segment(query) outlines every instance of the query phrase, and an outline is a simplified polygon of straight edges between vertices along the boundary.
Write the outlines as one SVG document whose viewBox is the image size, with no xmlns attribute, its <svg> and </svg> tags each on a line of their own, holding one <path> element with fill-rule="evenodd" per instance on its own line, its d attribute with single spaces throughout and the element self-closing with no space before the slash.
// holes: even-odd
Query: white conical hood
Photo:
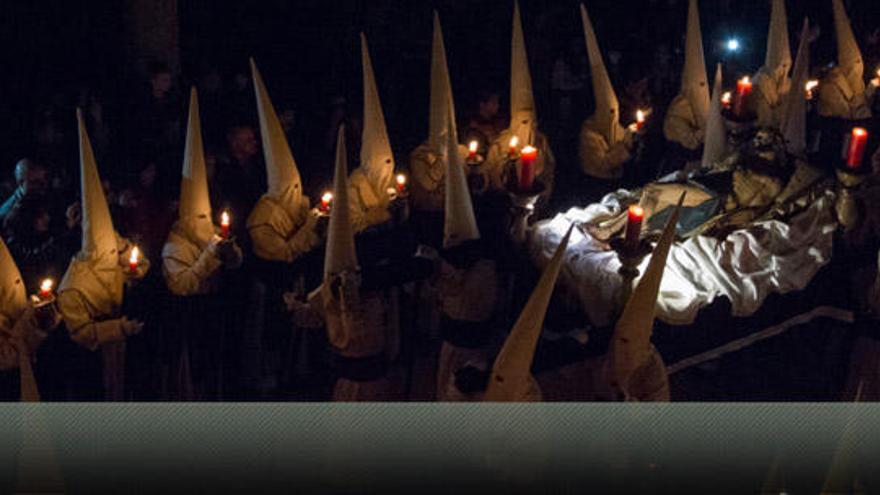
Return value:
<svg viewBox="0 0 880 495">
<path fill-rule="evenodd" d="M 348 177 L 347 154 L 345 144 L 345 131 L 344 126 L 340 126 L 338 133 L 334 177 L 334 194 L 329 221 L 326 248 L 324 272 L 325 279 L 344 271 L 355 270 L 358 266 L 355 248 L 354 235 L 351 224 L 351 212 L 348 197 Z"/>
<path fill-rule="evenodd" d="M 722 65 L 718 64 L 716 69 L 709 112 L 707 118 L 703 152 L 701 164 L 704 168 L 710 166 L 723 158 L 727 152 L 727 131 L 722 114 L 722 105 L 721 100 L 723 89 Z"/>
<path fill-rule="evenodd" d="M 685 61 L 682 74 L 681 91 L 687 98 L 692 108 L 700 128 L 704 128 L 710 104 L 710 97 L 705 63 L 698 5 L 697 0 L 690 0 L 688 14 L 685 55 Z"/>
<path fill-rule="evenodd" d="M 832 0 L 835 31 L 837 41 L 838 65 L 843 71 L 846 76 L 852 90 L 856 95 L 865 92 L 865 87 L 863 78 L 864 68 L 862 55 L 852 29 L 851 24 L 843 4 L 842 0 Z"/>
<path fill-rule="evenodd" d="M 655 317 L 657 299 L 669 251 L 675 238 L 676 226 L 685 194 L 683 192 L 678 203 L 668 221 L 652 255 L 644 274 L 627 302 L 615 327 L 610 351 L 613 365 L 613 379 L 624 391 L 628 390 L 628 382 L 633 373 L 650 359 L 650 343 Z"/>
<path fill-rule="evenodd" d="M 803 156 L 806 149 L 806 119 L 807 107 L 804 89 L 809 77 L 810 53 L 809 19 L 804 19 L 801 37 L 792 75 L 792 90 L 786 95 L 785 110 L 781 128 L 786 144 L 786 148 L 789 153 L 796 156 Z"/>
<path fill-rule="evenodd" d="M 448 128 L 448 120 L 455 116 L 454 104 L 442 30 L 437 12 L 435 11 L 433 16 L 434 28 L 433 35 L 430 97 L 429 132 L 429 141 L 432 148 L 438 150 L 445 146 L 445 134 Z"/>
<path fill-rule="evenodd" d="M 364 102 L 362 140 L 360 155 L 361 165 L 363 171 L 379 196 L 384 197 L 386 189 L 392 185 L 394 166 L 394 161 L 373 69 L 365 35 L 361 33 L 361 38 Z"/>
<path fill-rule="evenodd" d="M 209 241 L 214 232 L 204 153 L 200 123 L 198 99 L 196 90 L 193 86 L 190 96 L 188 125 L 184 155 L 179 212 L 179 217 L 189 234 L 205 244 Z"/>
<path fill-rule="evenodd" d="M 82 218 L 82 238 L 81 253 L 89 257 L 102 257 L 106 255 L 116 256 L 117 243 L 113 224 L 90 142 L 81 111 L 78 107 L 77 114 L 79 137 L 81 176 Z"/>
<path fill-rule="evenodd" d="M 510 112 L 511 119 L 510 129 L 518 138 L 521 143 L 532 143 L 534 138 L 532 134 L 536 123 L 536 113 L 527 53 L 522 27 L 518 1 L 515 0 L 514 7 L 511 52 Z"/>
<path fill-rule="evenodd" d="M 454 121 L 450 121 L 446 135 L 445 154 L 444 158 L 447 162 L 446 175 L 445 204 L 444 238 L 443 243 L 444 248 L 451 248 L 466 241 L 480 238 L 469 189 L 464 174 L 464 167 L 458 150 L 457 135 Z"/>
<path fill-rule="evenodd" d="M 9 331 L 25 309 L 27 305 L 26 289 L 19 270 L 1 236 L 0 238 L 0 330 Z"/>
<path fill-rule="evenodd" d="M 779 78 L 783 78 L 787 75 L 792 63 L 789 40 L 787 18 L 785 4 L 785 0 L 772 0 L 772 6 L 765 60 L 764 67 Z"/>
<path fill-rule="evenodd" d="M 517 401 L 526 396 L 529 385 L 532 379 L 531 370 L 534 354 L 558 275 L 562 267 L 567 246 L 574 226 L 572 225 L 560 243 L 542 274 L 494 362 L 484 401 Z"/>
<path fill-rule="evenodd" d="M 597 126 L 601 128 L 601 132 L 610 143 L 617 142 L 616 130 L 619 126 L 619 104 L 604 63 L 593 27 L 585 7 L 581 4 L 581 14 L 588 57 L 590 66 L 595 104 L 595 114 L 591 117 Z"/>
<path fill-rule="evenodd" d="M 302 189 L 301 178 L 282 126 L 278 118 L 260 73 L 253 59 L 250 61 L 258 111 L 262 146 L 267 173 L 268 195 L 277 200 L 293 214 L 301 205 Z"/>
</svg>

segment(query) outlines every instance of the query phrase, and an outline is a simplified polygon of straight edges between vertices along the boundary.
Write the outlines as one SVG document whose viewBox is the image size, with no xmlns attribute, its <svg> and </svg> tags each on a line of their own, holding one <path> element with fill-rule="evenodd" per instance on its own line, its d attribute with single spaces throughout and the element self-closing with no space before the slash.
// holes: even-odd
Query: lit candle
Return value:
<svg viewBox="0 0 880 495">
<path fill-rule="evenodd" d="M 396 175 L 395 179 L 396 183 L 396 189 L 398 194 L 401 195 L 405 193 L 405 190 L 407 179 L 405 174 L 400 173 Z"/>
<path fill-rule="evenodd" d="M 815 88 L 817 88 L 819 84 L 819 80 L 810 80 L 806 82 L 805 86 L 806 100 L 813 100 L 814 92 Z"/>
<path fill-rule="evenodd" d="M 641 130 L 645 123 L 646 119 L 646 114 L 643 110 L 639 109 L 636 113 L 636 130 Z"/>
<path fill-rule="evenodd" d="M 726 108 L 730 108 L 732 100 L 732 93 L 729 91 L 727 91 L 722 94 L 721 98 L 721 102 L 725 109 Z"/>
<path fill-rule="evenodd" d="M 139 248 L 136 246 L 132 246 L 131 253 L 129 259 L 129 267 L 131 273 L 136 273 L 138 268 L 139 260 Z"/>
<path fill-rule="evenodd" d="M 321 200 L 320 211 L 324 213 L 328 213 L 333 199 L 333 193 L 328 191 L 322 195 Z"/>
<path fill-rule="evenodd" d="M 518 137 L 515 135 L 510 138 L 509 144 L 509 155 L 511 159 L 516 159 L 518 152 L 518 147 L 519 141 Z"/>
<path fill-rule="evenodd" d="M 519 188 L 523 191 L 528 191 L 532 189 L 535 174 L 534 167 L 534 163 L 537 156 L 537 149 L 531 145 L 527 145 L 522 149 L 520 162 L 521 162 L 519 178 Z"/>
<path fill-rule="evenodd" d="M 846 159 L 847 168 L 856 169 L 860 167 L 863 159 L 868 135 L 866 129 L 859 127 L 852 128 L 852 130 L 849 142 Z"/>
<path fill-rule="evenodd" d="M 478 142 L 475 140 L 471 140 L 468 146 L 468 159 L 471 160 L 475 159 L 477 153 L 478 147 Z"/>
<path fill-rule="evenodd" d="M 225 239 L 229 239 L 230 223 L 230 216 L 227 211 L 224 210 L 221 214 L 221 221 L 220 225 L 221 229 L 221 236 Z"/>
<path fill-rule="evenodd" d="M 47 300 L 51 297 L 54 284 L 53 279 L 47 278 L 42 281 L 40 285 L 39 296 L 42 300 Z"/>
<path fill-rule="evenodd" d="M 626 253 L 635 254 L 638 250 L 640 240 L 641 228 L 645 213 L 643 208 L 637 205 L 631 205 L 628 210 L 628 219 L 625 232 L 624 246 Z"/>
<path fill-rule="evenodd" d="M 734 103 L 734 113 L 737 115 L 741 115 L 745 107 L 747 97 L 748 97 L 752 89 L 752 83 L 749 77 L 746 76 L 737 81 L 737 88 L 736 97 Z"/>
</svg>

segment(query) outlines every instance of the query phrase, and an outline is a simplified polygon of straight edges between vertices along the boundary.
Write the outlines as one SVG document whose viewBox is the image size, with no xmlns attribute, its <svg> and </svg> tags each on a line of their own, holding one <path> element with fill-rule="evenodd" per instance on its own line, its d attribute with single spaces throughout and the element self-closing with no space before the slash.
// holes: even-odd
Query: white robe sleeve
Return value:
<svg viewBox="0 0 880 495">
<path fill-rule="evenodd" d="M 125 341 L 125 334 L 122 328 L 122 319 L 118 318 L 101 321 L 95 321 L 88 304 L 82 296 L 75 290 L 66 290 L 58 294 L 58 306 L 66 324 L 72 340 L 86 348 L 94 351 L 102 344 L 106 342 Z"/>
<path fill-rule="evenodd" d="M 679 95 L 673 100 L 668 109 L 663 124 L 663 132 L 667 140 L 677 143 L 690 150 L 696 150 L 701 146 L 703 138 L 700 128 L 694 117 L 692 109 L 686 97 Z"/>
<path fill-rule="evenodd" d="M 582 171 L 587 175 L 604 179 L 615 179 L 623 176 L 623 166 L 632 156 L 624 141 L 622 140 L 610 146 L 603 136 L 584 126 L 581 132 L 579 150 Z"/>
<path fill-rule="evenodd" d="M 174 255 L 167 255 L 170 246 L 166 245 L 166 249 L 163 250 L 163 270 L 169 290 L 175 295 L 182 296 L 207 293 L 211 291 L 213 284 L 213 279 L 217 272 L 222 266 L 221 260 L 217 257 L 215 244 L 210 244 L 193 260 L 184 260 L 182 254 L 183 249 L 177 249 Z"/>
</svg>

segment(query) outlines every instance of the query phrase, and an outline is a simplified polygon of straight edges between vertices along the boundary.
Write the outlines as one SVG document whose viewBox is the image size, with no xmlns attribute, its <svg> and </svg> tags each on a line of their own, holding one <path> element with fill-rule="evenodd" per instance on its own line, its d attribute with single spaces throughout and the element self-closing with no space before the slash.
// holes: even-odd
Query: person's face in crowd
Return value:
<svg viewBox="0 0 880 495">
<path fill-rule="evenodd" d="M 141 171 L 139 175 L 139 182 L 142 188 L 147 189 L 152 188 L 155 183 L 157 174 L 157 168 L 155 163 L 150 163 L 143 169 Z"/>
<path fill-rule="evenodd" d="M 16 167 L 16 179 L 24 195 L 29 196 L 39 196 L 44 195 L 48 192 L 50 185 L 50 180 L 48 170 L 42 166 L 37 164 L 20 162 Z"/>
<path fill-rule="evenodd" d="M 500 106 L 499 96 L 494 94 L 485 100 L 480 102 L 480 114 L 483 116 L 488 118 L 493 117 L 499 112 Z"/>
<path fill-rule="evenodd" d="M 33 228 L 34 232 L 39 233 L 45 233 L 49 231 L 50 226 L 51 222 L 51 218 L 47 211 L 43 210 L 35 215 L 34 219 Z"/>
<path fill-rule="evenodd" d="M 154 95 L 159 97 L 163 97 L 170 91 L 172 82 L 171 74 L 166 72 L 159 72 L 161 73 L 154 74 L 151 79 L 152 90 Z"/>
<path fill-rule="evenodd" d="M 249 127 L 239 127 L 232 131 L 229 142 L 231 155 L 242 158 L 249 158 L 255 155 L 258 151 L 256 138 L 254 130 Z"/>
</svg>

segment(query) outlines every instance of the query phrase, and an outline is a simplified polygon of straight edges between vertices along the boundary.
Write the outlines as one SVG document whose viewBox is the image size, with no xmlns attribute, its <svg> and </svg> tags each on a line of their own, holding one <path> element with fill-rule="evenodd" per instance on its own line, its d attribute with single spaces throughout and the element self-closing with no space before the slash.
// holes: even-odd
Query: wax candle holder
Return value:
<svg viewBox="0 0 880 495">
<path fill-rule="evenodd" d="M 626 304 L 631 296 L 635 279 L 639 276 L 640 272 L 638 268 L 642 262 L 653 250 L 652 244 L 647 239 L 640 239 L 638 246 L 634 251 L 626 245 L 624 237 L 615 237 L 609 243 L 611 247 L 616 253 L 621 264 L 618 273 L 621 277 L 621 287 L 619 297 L 619 301 L 621 310 Z"/>
<path fill-rule="evenodd" d="M 402 192 L 397 192 L 392 196 L 389 205 L 389 211 L 394 224 L 399 225 L 406 223 L 409 218 L 411 209 L 410 202 L 410 194 L 405 190 Z"/>
<path fill-rule="evenodd" d="M 536 179 L 531 190 L 525 191 L 514 189 L 508 189 L 508 194 L 511 200 L 511 213 L 510 234 L 513 241 L 518 244 L 523 244 L 525 240 L 530 218 L 534 214 L 535 206 L 541 194 L 545 189 L 545 185 L 540 181 Z"/>
<path fill-rule="evenodd" d="M 42 329 L 47 329 L 52 327 L 56 318 L 56 299 L 54 293 L 53 293 L 48 296 L 42 296 L 33 299 L 34 313 L 38 326 Z"/>
</svg>

